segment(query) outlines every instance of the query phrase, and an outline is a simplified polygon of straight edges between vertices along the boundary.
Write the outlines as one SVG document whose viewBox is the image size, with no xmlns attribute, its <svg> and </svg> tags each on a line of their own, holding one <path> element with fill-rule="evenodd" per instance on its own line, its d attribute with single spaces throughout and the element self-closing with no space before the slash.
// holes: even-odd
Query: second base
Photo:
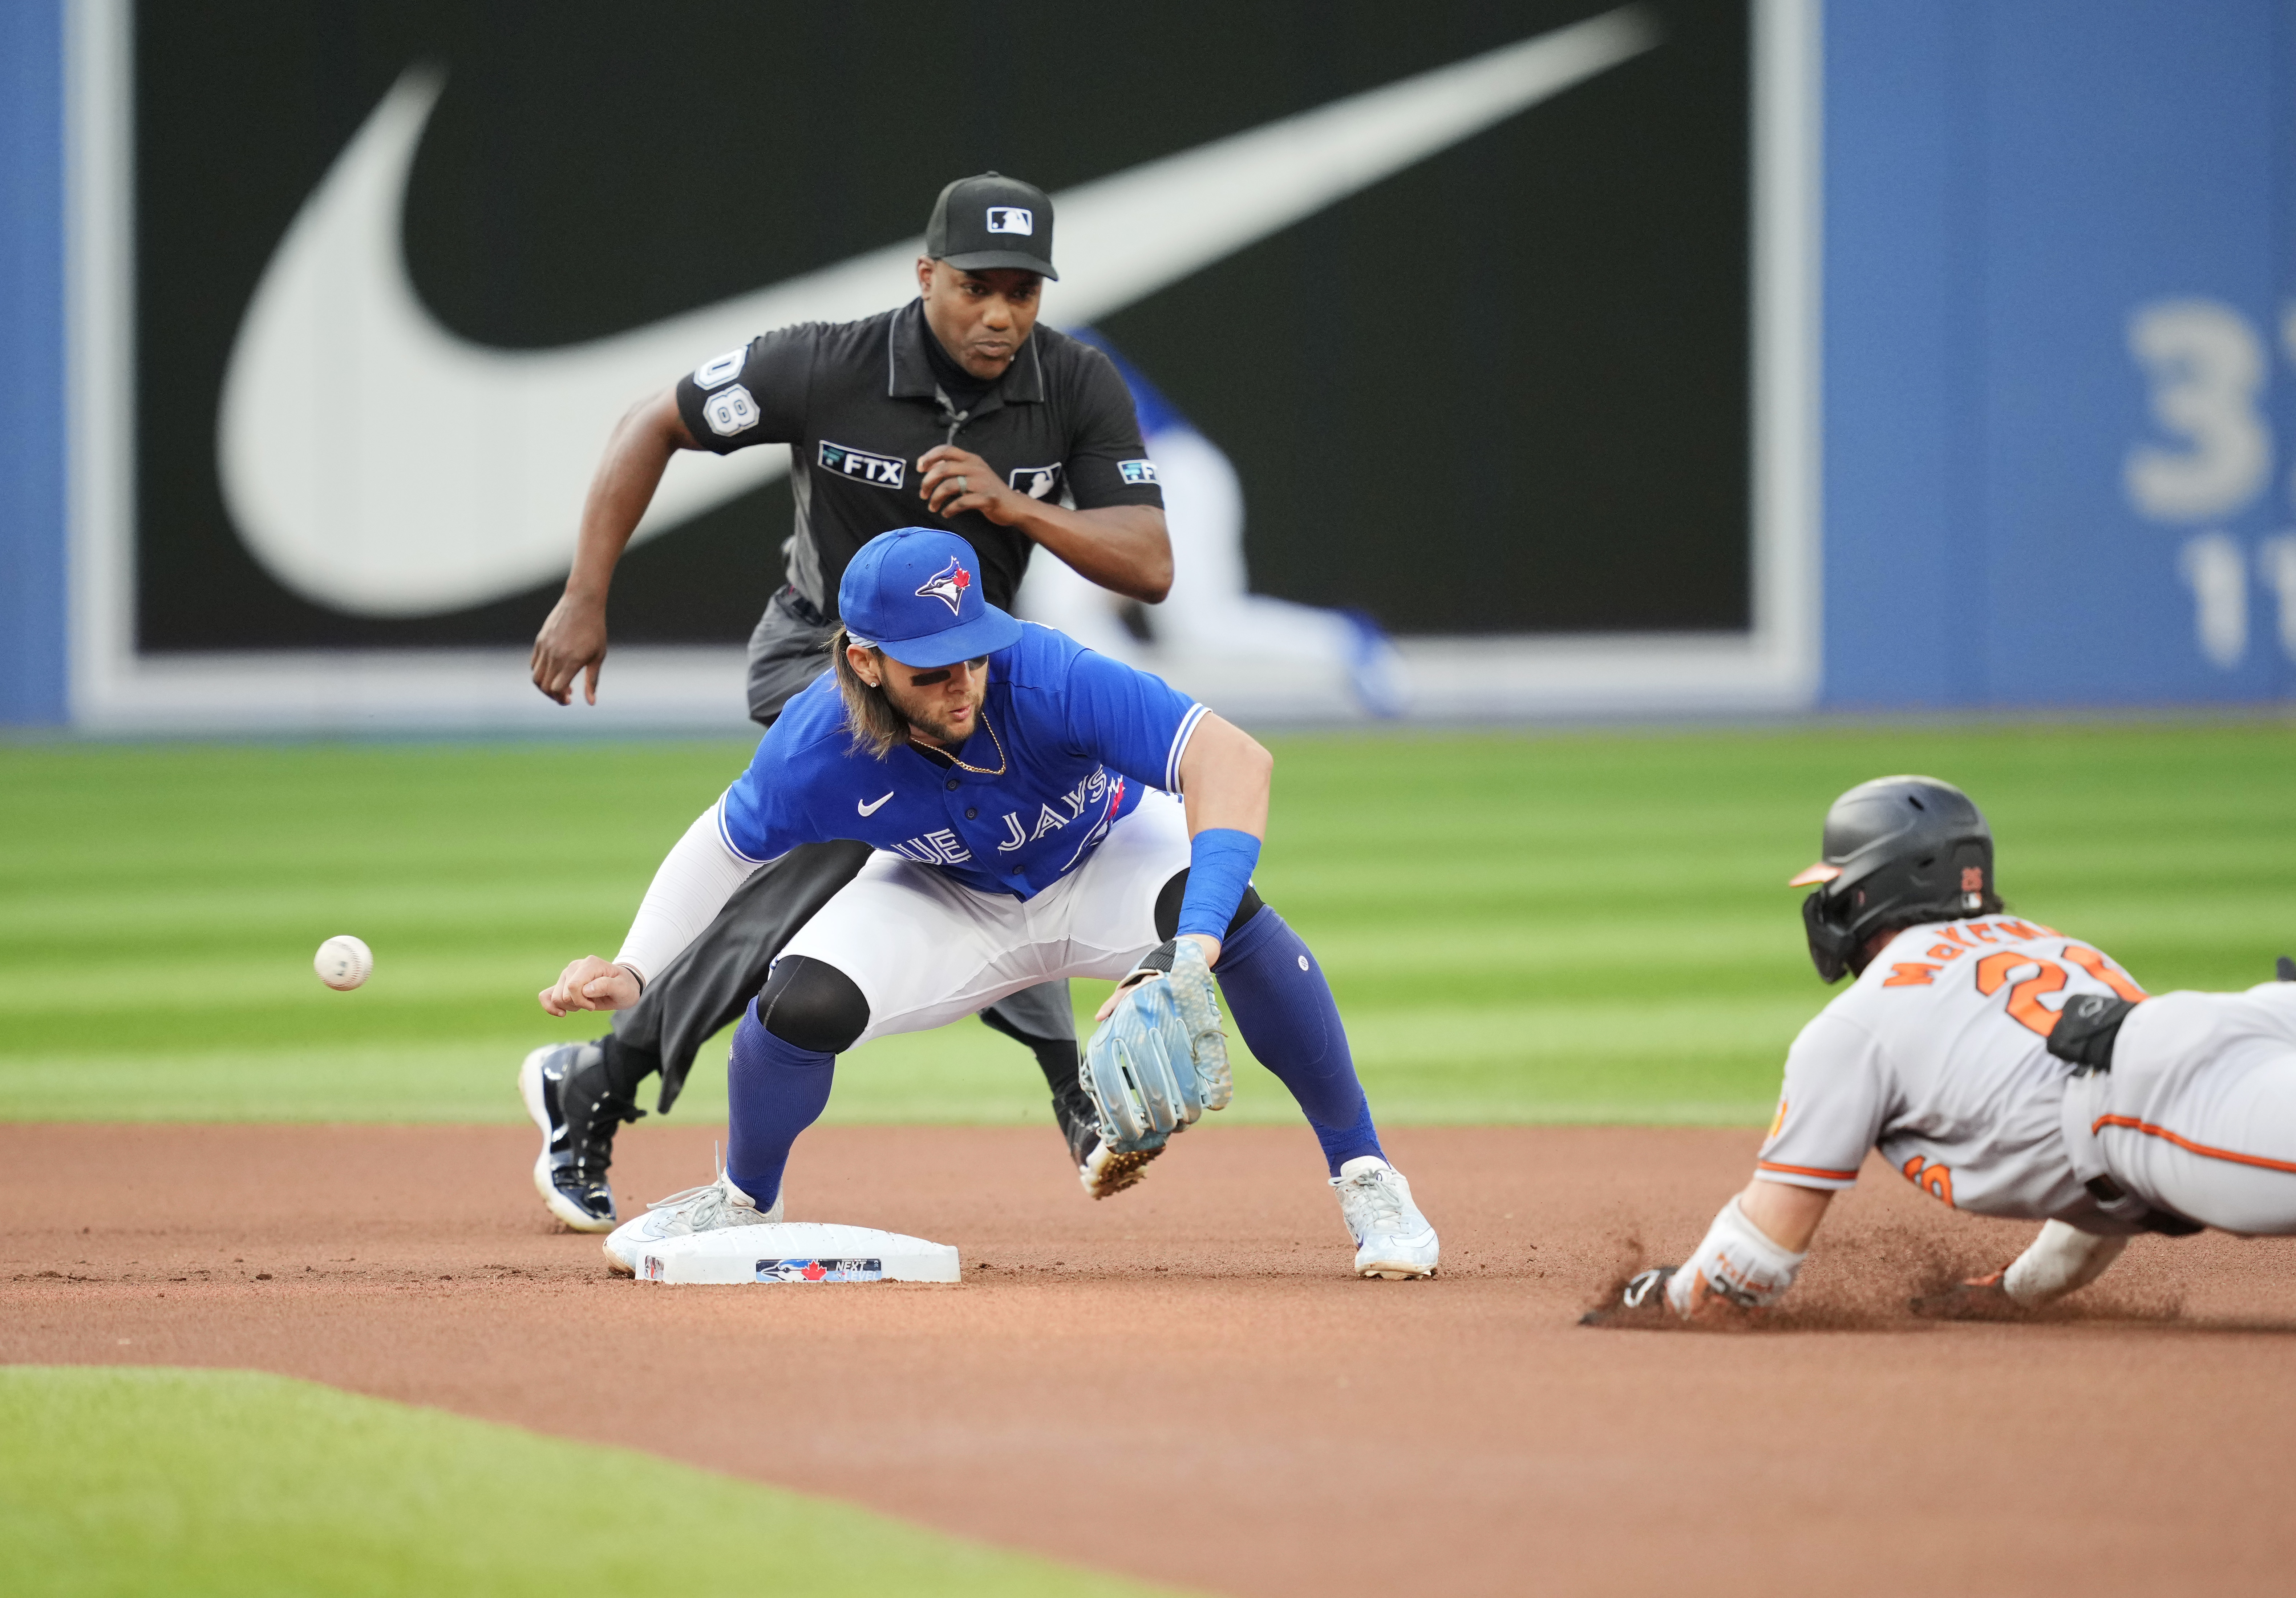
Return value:
<svg viewBox="0 0 2296 1598">
<path fill-rule="evenodd" d="M 674 1238 L 649 1245 L 636 1261 L 637 1280 L 674 1284 L 742 1284 L 769 1282 L 846 1282 L 887 1281 L 957 1282 L 960 1279 L 959 1254 L 955 1247 L 871 1228 L 818 1223 L 783 1223 L 773 1224 L 730 1227 Z"/>
</svg>

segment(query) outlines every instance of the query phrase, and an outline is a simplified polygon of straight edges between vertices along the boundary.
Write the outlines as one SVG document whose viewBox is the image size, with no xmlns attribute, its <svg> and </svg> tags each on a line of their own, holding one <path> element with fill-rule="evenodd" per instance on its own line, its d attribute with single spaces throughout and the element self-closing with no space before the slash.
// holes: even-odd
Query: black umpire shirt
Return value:
<svg viewBox="0 0 2296 1598">
<path fill-rule="evenodd" d="M 968 406 L 950 398 L 932 358 L 952 364 L 931 340 L 920 301 L 859 322 L 799 325 L 767 334 L 707 363 L 677 383 L 679 413 L 698 444 L 719 454 L 761 443 L 790 443 L 797 531 L 784 548 L 790 582 L 824 618 L 835 618 L 837 589 L 848 562 L 872 536 L 904 526 L 941 524 L 964 537 L 978 553 L 987 600 L 1009 610 L 1034 541 L 974 512 L 936 518 L 918 496 L 918 457 L 948 442 L 979 454 L 1014 490 L 1081 509 L 1163 503 L 1128 388 L 1103 354 L 1039 323 L 1003 375 Z"/>
</svg>

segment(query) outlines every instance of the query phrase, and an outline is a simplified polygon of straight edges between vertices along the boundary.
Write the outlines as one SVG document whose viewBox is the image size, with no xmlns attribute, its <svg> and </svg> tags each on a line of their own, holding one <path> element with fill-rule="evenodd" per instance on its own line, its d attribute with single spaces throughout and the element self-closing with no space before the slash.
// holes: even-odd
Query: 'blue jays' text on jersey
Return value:
<svg viewBox="0 0 2296 1598">
<path fill-rule="evenodd" d="M 910 745 L 897 745 L 883 761 L 853 746 L 833 673 L 826 673 L 794 697 L 761 742 L 749 769 L 726 790 L 718 805 L 719 836 L 735 855 L 761 864 L 801 844 L 850 838 L 937 867 L 976 891 L 1029 898 L 1075 869 L 1151 787 L 1178 792 L 1181 753 L 1206 710 L 1155 677 L 1085 648 L 1055 630 L 1028 622 L 1018 643 L 991 656 L 980 726 L 956 754 L 977 771 L 944 764 Z"/>
</svg>

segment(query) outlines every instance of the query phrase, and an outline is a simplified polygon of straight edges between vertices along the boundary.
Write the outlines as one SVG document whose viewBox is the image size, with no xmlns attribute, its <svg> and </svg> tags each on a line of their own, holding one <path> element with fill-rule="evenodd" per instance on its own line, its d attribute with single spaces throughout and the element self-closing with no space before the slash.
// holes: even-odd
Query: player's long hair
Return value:
<svg viewBox="0 0 2296 1598">
<path fill-rule="evenodd" d="M 840 626 L 831 644 L 832 666 L 845 709 L 849 732 L 855 750 L 865 749 L 875 760 L 885 760 L 894 747 L 908 741 L 909 727 L 906 718 L 894 707 L 882 688 L 869 685 L 853 671 L 847 654 L 850 635 Z M 882 663 L 882 652 L 872 650 Z"/>
</svg>

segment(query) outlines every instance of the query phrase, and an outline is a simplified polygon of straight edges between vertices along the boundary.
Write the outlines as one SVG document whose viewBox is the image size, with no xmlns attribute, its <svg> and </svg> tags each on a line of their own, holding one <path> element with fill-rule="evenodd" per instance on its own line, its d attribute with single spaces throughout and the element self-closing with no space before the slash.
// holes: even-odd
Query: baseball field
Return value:
<svg viewBox="0 0 2296 1598">
<path fill-rule="evenodd" d="M 1357 1282 L 1310 1138 L 1275 1079 L 1246 1065 L 1233 1108 L 1180 1141 L 1137 1190 L 1095 1207 L 1075 1190 L 1029 1058 L 976 1023 L 871 1045 L 841 1059 L 828 1115 L 791 1165 L 791 1217 L 879 1224 L 958 1244 L 963 1284 L 782 1292 L 640 1287 L 607 1278 L 594 1240 L 554 1231 L 528 1183 L 533 1141 L 511 1083 L 526 1050 L 597 1026 L 544 1017 L 533 995 L 574 954 L 611 952 L 660 854 L 747 757 L 728 742 L 0 745 L 0 1183 L 16 1222 L 0 1264 L 0 1515 L 14 1591 L 1114 1593 L 1169 1588 L 1275 1594 L 1368 1582 L 1410 1593 L 1775 1591 L 1781 1582 L 1915 1579 L 1985 1592 L 2172 1590 L 2204 1561 L 2212 1592 L 2282 1592 L 2296 1541 L 2279 1509 L 2295 1428 L 2296 1243 L 2142 1238 L 2104 1284 L 2030 1325 L 1915 1320 L 1910 1295 L 2012 1255 L 2032 1229 L 1953 1215 L 1874 1163 L 1828 1224 L 1792 1309 L 1742 1336 L 1581 1330 L 1576 1317 L 1636 1263 L 1683 1254 L 1746 1171 L 1794 1031 L 1823 1005 L 1786 878 L 1814 856 L 1824 804 L 1863 778 L 1915 770 L 1966 787 L 1993 821 L 2009 907 L 2094 940 L 2153 990 L 2248 986 L 2296 946 L 2296 728 L 2277 721 L 1282 737 L 1261 888 L 1323 958 L 1389 1144 L 1445 1239 L 1444 1274 L 1429 1283 Z M 627 1130 L 613 1175 L 623 1208 L 705 1178 L 724 1110 L 721 1039 L 674 1114 Z M 373 946 L 374 978 L 349 994 L 317 984 L 310 951 L 339 931 Z"/>
</svg>

